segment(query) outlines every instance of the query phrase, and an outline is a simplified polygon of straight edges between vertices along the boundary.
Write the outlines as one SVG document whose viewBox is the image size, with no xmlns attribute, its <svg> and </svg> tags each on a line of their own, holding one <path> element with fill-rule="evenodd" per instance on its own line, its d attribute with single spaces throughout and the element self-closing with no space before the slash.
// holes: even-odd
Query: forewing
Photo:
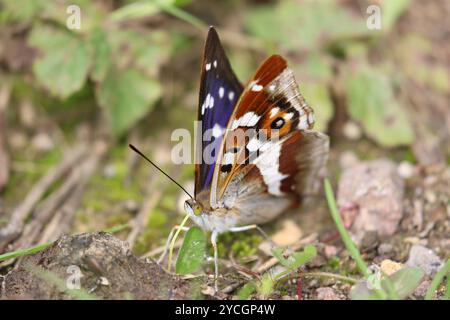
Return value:
<svg viewBox="0 0 450 320">
<path fill-rule="evenodd" d="M 232 69 L 221 44 L 217 33 L 212 26 L 209 31 L 204 50 L 204 54 L 201 69 L 201 74 L 198 115 L 198 120 L 201 121 L 201 134 L 207 141 L 202 140 L 202 146 L 197 146 L 196 155 L 195 178 L 195 197 L 203 190 L 209 191 L 217 158 L 225 129 L 232 114 L 237 101 L 242 92 L 243 88 Z M 204 149 L 209 145 L 208 149 Z"/>
</svg>

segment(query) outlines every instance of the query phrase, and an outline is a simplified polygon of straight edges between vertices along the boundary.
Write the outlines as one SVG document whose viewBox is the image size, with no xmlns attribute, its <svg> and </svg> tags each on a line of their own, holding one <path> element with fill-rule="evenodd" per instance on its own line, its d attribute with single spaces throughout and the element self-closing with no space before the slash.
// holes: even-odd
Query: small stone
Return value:
<svg viewBox="0 0 450 320">
<path fill-rule="evenodd" d="M 436 273 L 442 265 L 441 259 L 430 249 L 421 245 L 413 245 L 410 250 L 409 257 L 406 263 L 407 266 L 412 267 L 419 267 L 428 275 L 432 275 Z"/>
<path fill-rule="evenodd" d="M 378 248 L 378 254 L 381 255 L 386 255 L 390 254 L 393 250 L 393 245 L 386 243 L 381 243 Z"/>
<path fill-rule="evenodd" d="M 319 300 L 341 300 L 340 298 L 334 289 L 330 287 L 322 287 L 317 289 L 316 290 L 317 299 Z"/>
<path fill-rule="evenodd" d="M 113 178 L 116 174 L 116 168 L 114 164 L 109 164 L 105 166 L 103 170 L 103 175 L 107 178 Z"/>
<path fill-rule="evenodd" d="M 436 202 L 437 201 L 437 197 L 436 193 L 430 190 L 427 190 L 425 193 L 425 198 L 427 201 L 427 202 L 432 204 Z"/>
<path fill-rule="evenodd" d="M 201 290 L 202 294 L 206 295 L 204 296 L 209 296 L 214 297 L 216 293 L 215 289 L 214 288 L 210 286 L 207 286 L 205 287 Z"/>
<path fill-rule="evenodd" d="M 41 151 L 48 151 L 53 149 L 54 147 L 54 143 L 50 136 L 46 133 L 37 133 L 32 139 L 32 144 L 36 150 Z"/>
<path fill-rule="evenodd" d="M 137 213 L 138 209 L 139 211 L 139 206 L 138 202 L 135 201 L 130 199 L 130 200 L 125 201 L 124 206 L 125 210 L 132 213 Z"/>
<path fill-rule="evenodd" d="M 338 207 L 342 208 L 350 203 L 354 204 L 358 208 L 358 212 L 352 225 L 350 230 L 356 239 L 362 239 L 365 232 L 374 231 L 380 236 L 389 236 L 395 233 L 403 216 L 404 180 L 398 175 L 396 164 L 390 160 L 383 159 L 365 162 L 360 162 L 351 167 L 344 168 L 338 187 Z"/>
<path fill-rule="evenodd" d="M 335 257 L 336 256 L 338 252 L 336 247 L 334 246 L 326 245 L 324 248 L 324 253 L 327 258 Z"/>
<path fill-rule="evenodd" d="M 284 220 L 282 224 L 282 229 L 277 232 L 271 237 L 274 243 L 279 246 L 288 246 L 293 244 L 300 240 L 302 236 L 302 232 L 301 230 L 295 222 L 291 220 Z"/>
<path fill-rule="evenodd" d="M 360 139 L 362 135 L 362 130 L 355 122 L 349 121 L 345 123 L 343 127 L 343 133 L 345 137 L 351 140 L 358 140 Z"/>
<path fill-rule="evenodd" d="M 401 177 L 404 179 L 409 179 L 414 176 L 414 175 L 416 172 L 415 166 L 409 162 L 405 161 L 403 161 L 398 165 L 397 170 L 397 171 L 400 177 Z"/>
<path fill-rule="evenodd" d="M 100 277 L 99 280 L 99 284 L 104 286 L 108 286 L 110 285 L 109 280 L 105 277 Z"/>
<path fill-rule="evenodd" d="M 389 276 L 402 269 L 403 268 L 403 264 L 393 261 L 389 259 L 385 259 L 387 260 L 383 260 L 380 265 L 380 270 L 385 274 Z"/>
</svg>

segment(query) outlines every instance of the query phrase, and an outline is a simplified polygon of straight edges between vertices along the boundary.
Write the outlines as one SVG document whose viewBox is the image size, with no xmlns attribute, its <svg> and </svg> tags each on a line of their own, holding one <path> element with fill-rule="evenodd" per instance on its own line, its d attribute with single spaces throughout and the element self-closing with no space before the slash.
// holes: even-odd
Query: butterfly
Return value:
<svg viewBox="0 0 450 320">
<path fill-rule="evenodd" d="M 257 225 L 268 222 L 290 208 L 299 204 L 304 196 L 310 189 L 326 162 L 329 148 L 329 140 L 326 134 L 312 131 L 314 120 L 313 111 L 300 93 L 292 71 L 287 65 L 286 60 L 278 55 L 273 55 L 263 62 L 246 86 L 242 85 L 233 71 L 215 29 L 210 27 L 204 49 L 201 73 L 198 112 L 198 120 L 201 125 L 201 134 L 209 131 L 210 141 L 196 146 L 195 187 L 194 196 L 185 202 L 185 210 L 192 220 L 205 231 L 211 232 L 211 241 L 214 251 L 215 273 L 215 285 L 217 290 L 218 263 L 217 236 L 224 232 L 236 232 L 254 229 L 262 231 Z"/>
</svg>

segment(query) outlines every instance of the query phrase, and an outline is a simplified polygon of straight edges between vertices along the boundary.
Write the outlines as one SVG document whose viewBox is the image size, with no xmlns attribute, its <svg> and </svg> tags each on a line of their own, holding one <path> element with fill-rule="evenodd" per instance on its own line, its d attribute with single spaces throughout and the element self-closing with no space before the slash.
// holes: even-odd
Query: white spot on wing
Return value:
<svg viewBox="0 0 450 320">
<path fill-rule="evenodd" d="M 284 121 L 289 121 L 294 115 L 294 113 L 290 112 L 291 113 L 287 113 L 282 117 L 286 120 Z"/>
<path fill-rule="evenodd" d="M 263 86 L 258 84 L 255 82 L 254 82 L 251 87 L 251 90 L 257 92 L 261 91 L 263 88 Z"/>
<path fill-rule="evenodd" d="M 263 144 L 257 137 L 253 137 L 248 143 L 247 146 L 246 146 L 249 152 L 254 152 L 258 150 L 262 145 Z"/>
<path fill-rule="evenodd" d="M 298 128 L 301 129 L 307 129 L 308 127 L 307 116 L 306 114 L 302 114 L 299 119 L 299 121 Z"/>
<path fill-rule="evenodd" d="M 209 93 L 208 93 L 205 99 L 205 100 L 202 105 L 202 109 L 201 114 L 204 115 L 206 108 L 208 108 L 210 103 L 210 99 L 211 97 Z"/>
<path fill-rule="evenodd" d="M 212 136 L 216 138 L 221 137 L 223 135 L 224 131 L 224 130 L 220 125 L 216 123 L 213 128 L 212 131 Z"/>
<path fill-rule="evenodd" d="M 224 94 L 224 89 L 225 88 L 221 87 L 219 89 L 219 97 L 222 98 L 223 98 Z"/>
<path fill-rule="evenodd" d="M 280 110 L 280 108 L 279 107 L 275 107 L 271 109 L 270 112 L 270 117 L 273 118 Z"/>
<path fill-rule="evenodd" d="M 311 111 L 308 115 L 308 120 L 309 124 L 313 124 L 315 122 L 314 115 Z"/>
<path fill-rule="evenodd" d="M 228 152 L 224 154 L 222 164 L 226 164 L 225 165 L 229 164 L 233 164 L 234 162 L 235 154 L 231 152 Z"/>
<path fill-rule="evenodd" d="M 214 60 L 213 64 L 214 68 L 217 68 L 217 60 Z"/>
<path fill-rule="evenodd" d="M 235 93 L 232 91 L 231 90 L 228 94 L 228 98 L 230 101 L 234 99 Z"/>
<path fill-rule="evenodd" d="M 233 130 L 239 127 L 240 126 L 244 126 L 251 127 L 255 125 L 256 125 L 260 118 L 257 114 L 251 111 L 246 113 L 243 116 L 239 118 L 234 120 L 232 124 L 231 129 Z"/>
<path fill-rule="evenodd" d="M 259 156 L 254 162 L 260 171 L 264 181 L 268 188 L 268 193 L 275 195 L 282 195 L 281 188 L 281 181 L 289 175 L 283 174 L 279 171 L 279 160 L 282 143 L 267 143 L 271 147 L 266 148 L 264 153 Z"/>
<path fill-rule="evenodd" d="M 205 66 L 205 70 L 208 71 L 211 69 L 211 63 L 207 63 Z"/>
</svg>

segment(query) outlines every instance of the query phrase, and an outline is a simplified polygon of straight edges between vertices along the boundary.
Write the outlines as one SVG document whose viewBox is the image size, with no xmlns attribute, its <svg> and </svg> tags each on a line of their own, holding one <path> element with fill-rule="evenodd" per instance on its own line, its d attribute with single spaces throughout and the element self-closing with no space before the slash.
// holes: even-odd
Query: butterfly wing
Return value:
<svg viewBox="0 0 450 320">
<path fill-rule="evenodd" d="M 195 180 L 195 193 L 196 199 L 199 192 L 209 193 L 209 187 L 211 183 L 218 153 L 223 137 L 224 132 L 237 101 L 242 92 L 243 88 L 233 71 L 226 56 L 217 33 L 213 27 L 210 27 L 204 50 L 204 54 L 202 63 L 199 99 L 198 118 L 201 124 L 201 133 L 207 142 L 200 138 L 198 141 L 203 140 L 202 145 L 197 147 L 196 153 Z"/>
<path fill-rule="evenodd" d="M 225 207 L 238 208 L 239 214 L 239 224 L 244 225 L 266 223 L 290 207 L 299 203 L 302 196 L 306 196 L 312 189 L 316 179 L 325 164 L 328 153 L 328 135 L 308 130 L 296 130 L 278 141 L 272 143 L 271 147 L 262 152 L 253 162 L 247 165 L 246 169 L 236 174 L 229 184 L 222 201 Z"/>
<path fill-rule="evenodd" d="M 307 190 L 310 183 L 324 165 L 328 154 L 328 139 L 326 135 L 310 131 L 314 123 L 313 110 L 308 106 L 300 93 L 292 72 L 282 57 L 274 55 L 262 64 L 244 91 L 229 122 L 215 171 L 210 198 L 212 208 L 239 206 L 241 212 L 252 215 L 252 223 L 257 223 L 257 213 L 246 207 L 251 206 L 255 207 L 255 203 L 266 203 L 266 209 L 258 213 L 267 216 L 281 212 L 300 198 Z M 244 140 L 235 138 L 244 134 Z"/>
</svg>

